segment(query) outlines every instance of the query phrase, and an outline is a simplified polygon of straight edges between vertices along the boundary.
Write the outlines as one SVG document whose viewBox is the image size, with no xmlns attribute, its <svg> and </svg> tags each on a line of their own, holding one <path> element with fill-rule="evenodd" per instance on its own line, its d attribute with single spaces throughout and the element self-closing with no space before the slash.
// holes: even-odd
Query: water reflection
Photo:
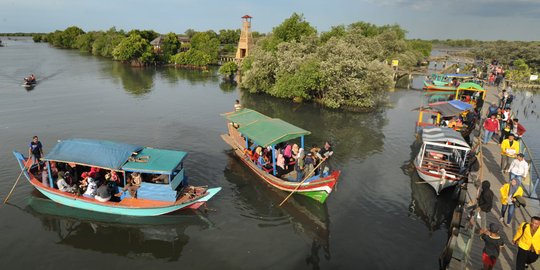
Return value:
<svg viewBox="0 0 540 270">
<path fill-rule="evenodd" d="M 233 81 L 222 81 L 221 83 L 220 81 L 219 88 L 224 92 L 231 92 L 237 89 L 237 83 Z"/>
<path fill-rule="evenodd" d="M 176 84 L 180 81 L 188 81 L 191 85 L 211 83 L 213 85 L 220 80 L 220 76 L 217 73 L 217 68 L 213 67 L 206 71 L 192 70 L 182 68 L 167 67 L 160 69 L 159 70 L 162 77 L 172 84 Z"/>
<path fill-rule="evenodd" d="M 42 196 L 34 191 L 25 210 L 40 220 L 44 229 L 56 233 L 58 237 L 58 243 L 80 249 L 87 249 L 134 258 L 145 258 L 164 259 L 168 261 L 176 261 L 181 257 L 184 246 L 189 242 L 190 237 L 184 233 L 187 228 L 195 226 L 201 230 L 207 229 L 210 225 L 200 217 L 193 214 L 179 214 L 156 217 L 132 217 L 111 215 L 76 209 L 58 204 Z"/>
<path fill-rule="evenodd" d="M 330 220 L 326 204 L 320 204 L 309 198 L 299 195 L 294 195 L 281 207 L 277 206 L 289 194 L 271 187 L 261 180 L 240 162 L 232 152 L 228 152 L 228 161 L 224 173 L 225 179 L 236 186 L 236 195 L 237 205 L 242 208 L 245 217 L 261 220 L 260 226 L 281 226 L 284 224 L 292 224 L 295 231 L 303 235 L 312 241 L 311 248 L 308 255 L 305 260 L 307 264 L 312 266 L 313 269 L 319 269 L 320 253 L 328 260 L 330 260 L 329 230 Z"/>
<path fill-rule="evenodd" d="M 383 110 L 382 111 L 371 113 L 357 113 L 323 108 L 319 105 L 314 103 L 299 104 L 291 102 L 284 102 L 283 100 L 260 94 L 252 94 L 246 91 L 241 91 L 241 102 L 243 106 L 254 109 L 273 118 L 279 118 L 305 129 L 311 131 L 311 135 L 306 137 L 306 148 L 309 148 L 312 144 L 323 145 L 325 140 L 330 140 L 335 145 L 333 146 L 335 154 L 332 158 L 334 162 L 347 162 L 352 155 L 360 155 L 361 158 L 365 158 L 375 153 L 381 152 L 385 139 L 383 132 L 383 127 L 389 123 Z"/>
<path fill-rule="evenodd" d="M 105 65 L 104 72 L 108 75 L 110 74 L 114 78 L 119 79 L 124 89 L 129 93 L 136 96 L 139 96 L 147 94 L 152 90 L 154 83 L 154 77 L 157 71 L 153 68 L 135 68 L 125 64 L 118 62 L 113 61 L 110 65 Z"/>
<path fill-rule="evenodd" d="M 457 200 L 453 199 L 455 195 L 454 192 L 457 191 L 454 187 L 444 189 L 438 196 L 433 188 L 426 182 L 420 178 L 413 165 L 413 160 L 418 152 L 420 145 L 416 141 L 411 146 L 411 159 L 406 161 L 402 167 L 402 169 L 405 174 L 410 176 L 411 196 L 411 201 L 409 205 L 409 214 L 418 217 L 423 221 L 430 232 L 433 232 L 439 230 L 443 224 L 448 224 L 451 220 L 453 211 L 457 205 Z"/>
</svg>

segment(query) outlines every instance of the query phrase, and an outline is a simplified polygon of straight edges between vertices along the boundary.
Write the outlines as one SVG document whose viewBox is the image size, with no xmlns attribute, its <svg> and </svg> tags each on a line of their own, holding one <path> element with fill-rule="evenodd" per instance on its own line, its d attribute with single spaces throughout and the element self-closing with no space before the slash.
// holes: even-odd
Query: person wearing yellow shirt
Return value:
<svg viewBox="0 0 540 270">
<path fill-rule="evenodd" d="M 540 226 L 540 217 L 536 216 L 533 216 L 530 223 L 525 222 L 521 223 L 513 239 L 513 243 L 518 246 L 518 251 L 516 259 L 516 270 L 523 270 L 530 264 L 536 261 L 540 253 L 540 233 L 537 231 Z"/>
<path fill-rule="evenodd" d="M 510 182 L 503 185 L 500 190 L 500 196 L 502 207 L 501 212 L 501 216 L 500 221 L 507 226 L 510 225 L 514 214 L 515 208 L 514 202 L 516 201 L 515 197 L 523 195 L 523 189 L 518 184 L 517 179 L 512 179 Z M 508 210 L 507 222 L 505 224 L 504 219 L 506 210 Z"/>
<path fill-rule="evenodd" d="M 501 144 L 501 170 L 503 171 L 507 171 L 510 165 L 510 158 L 516 158 L 516 155 L 519 154 L 520 149 L 520 145 L 519 141 L 516 141 L 513 134 L 509 134 L 507 139 L 504 139 Z"/>
</svg>

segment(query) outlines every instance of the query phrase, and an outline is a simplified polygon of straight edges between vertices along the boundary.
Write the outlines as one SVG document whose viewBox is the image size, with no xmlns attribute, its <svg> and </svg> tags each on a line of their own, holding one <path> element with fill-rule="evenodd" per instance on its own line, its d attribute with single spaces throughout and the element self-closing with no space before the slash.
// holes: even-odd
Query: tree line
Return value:
<svg viewBox="0 0 540 270">
<path fill-rule="evenodd" d="M 86 32 L 75 25 L 62 30 L 57 30 L 47 34 L 37 34 L 33 35 L 34 42 L 47 42 L 56 48 L 74 49 L 115 60 L 129 63 L 135 66 L 141 66 L 159 64 L 172 64 L 193 67 L 204 67 L 208 65 L 217 63 L 219 55 L 229 55 L 235 52 L 241 29 L 221 29 L 218 34 L 212 30 L 198 32 L 192 29 L 186 30 L 183 36 L 172 32 L 165 35 L 161 35 L 153 30 L 132 30 L 128 32 L 113 27 L 106 31 L 94 31 Z M 158 50 L 150 44 L 158 36 L 162 37 Z M 182 42 L 178 39 L 182 36 L 186 37 L 190 42 Z M 261 36 L 257 32 L 255 36 Z"/>
<path fill-rule="evenodd" d="M 408 69 L 414 67 L 431 53 L 431 43 L 427 41 L 405 39 L 406 31 L 398 25 L 388 25 L 378 26 L 364 22 L 357 22 L 347 26 L 343 25 L 335 26 L 329 31 L 318 34 L 316 29 L 309 24 L 302 15 L 294 13 L 264 37 L 258 40 L 251 54 L 241 63 L 242 80 L 240 86 L 252 92 L 266 93 L 273 96 L 301 101 L 314 101 L 331 108 L 343 108 L 358 111 L 371 111 L 377 108 L 386 98 L 388 90 L 393 89 L 393 70 L 389 63 L 394 59 L 399 60 L 399 69 Z"/>
</svg>

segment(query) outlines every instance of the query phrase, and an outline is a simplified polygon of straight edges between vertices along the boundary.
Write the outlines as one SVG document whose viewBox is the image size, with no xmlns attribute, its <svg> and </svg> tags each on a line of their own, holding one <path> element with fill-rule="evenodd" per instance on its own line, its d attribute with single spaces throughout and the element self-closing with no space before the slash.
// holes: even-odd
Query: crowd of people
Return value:
<svg viewBox="0 0 540 270">
<path fill-rule="evenodd" d="M 32 171 L 44 186 L 50 187 L 50 179 L 53 179 L 53 188 L 57 188 L 61 191 L 76 194 L 102 202 L 113 201 L 119 202 L 123 196 L 123 193 L 127 191 L 132 198 L 137 198 L 137 191 L 142 182 L 165 184 L 169 184 L 169 176 L 165 174 L 143 174 L 136 172 L 126 173 L 127 178 L 124 186 L 123 177 L 124 176 L 113 170 L 105 170 L 97 167 L 85 166 L 70 163 L 51 161 L 44 163 L 40 161 L 43 154 L 43 146 L 37 135 L 35 135 L 29 145 L 29 159 L 28 163 L 33 162 L 27 167 L 31 168 L 35 166 L 36 169 Z M 49 178 L 49 171 L 51 175 Z"/>
<path fill-rule="evenodd" d="M 276 160 L 276 177 L 280 177 L 288 180 L 298 182 L 315 175 L 321 174 L 326 175 L 329 173 L 330 169 L 329 165 L 323 166 L 319 165 L 324 162 L 333 155 L 333 150 L 331 144 L 327 141 L 322 148 L 314 144 L 307 153 L 296 144 L 290 144 L 280 143 L 275 146 Z M 272 147 L 264 147 L 253 145 L 245 150 L 245 155 L 260 168 L 269 173 L 273 172 Z"/>
<path fill-rule="evenodd" d="M 512 90 L 509 86 L 498 93 L 499 103 L 493 102 L 487 110 L 487 117 L 483 124 L 484 130 L 483 144 L 491 143 L 493 134 L 499 134 L 497 142 L 500 146 L 501 155 L 500 168 L 502 175 L 506 178 L 503 185 L 499 190 L 499 197 L 500 211 L 499 222 L 506 227 L 510 227 L 513 220 L 516 208 L 526 205 L 522 183 L 527 178 L 530 168 L 522 152 L 520 141 L 526 130 L 512 114 L 512 104 L 513 98 Z M 488 180 L 481 183 L 476 200 L 478 209 L 477 217 L 480 222 L 480 235 L 485 244 L 482 255 L 483 269 L 493 269 L 504 243 L 499 233 L 501 226 L 496 223 L 487 224 L 486 214 L 490 212 L 495 205 L 494 200 L 495 195 Z M 540 233 L 536 234 L 540 225 L 540 217 L 534 216 L 528 221 L 521 222 L 514 235 L 511 243 L 519 247 L 515 262 L 517 270 L 523 270 L 530 264 L 536 261 L 540 252 Z M 504 71 L 495 60 L 489 67 L 489 84 L 499 86 L 504 78 Z"/>
</svg>

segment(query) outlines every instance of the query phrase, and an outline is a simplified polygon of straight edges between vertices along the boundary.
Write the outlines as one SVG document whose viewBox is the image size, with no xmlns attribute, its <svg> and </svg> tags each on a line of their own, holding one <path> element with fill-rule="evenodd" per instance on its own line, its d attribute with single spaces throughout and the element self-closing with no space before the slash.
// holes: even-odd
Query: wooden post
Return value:
<svg viewBox="0 0 540 270">
<path fill-rule="evenodd" d="M 273 174 L 275 177 L 276 173 L 276 158 L 274 145 L 272 145 L 272 156 L 273 170 Z"/>
</svg>

